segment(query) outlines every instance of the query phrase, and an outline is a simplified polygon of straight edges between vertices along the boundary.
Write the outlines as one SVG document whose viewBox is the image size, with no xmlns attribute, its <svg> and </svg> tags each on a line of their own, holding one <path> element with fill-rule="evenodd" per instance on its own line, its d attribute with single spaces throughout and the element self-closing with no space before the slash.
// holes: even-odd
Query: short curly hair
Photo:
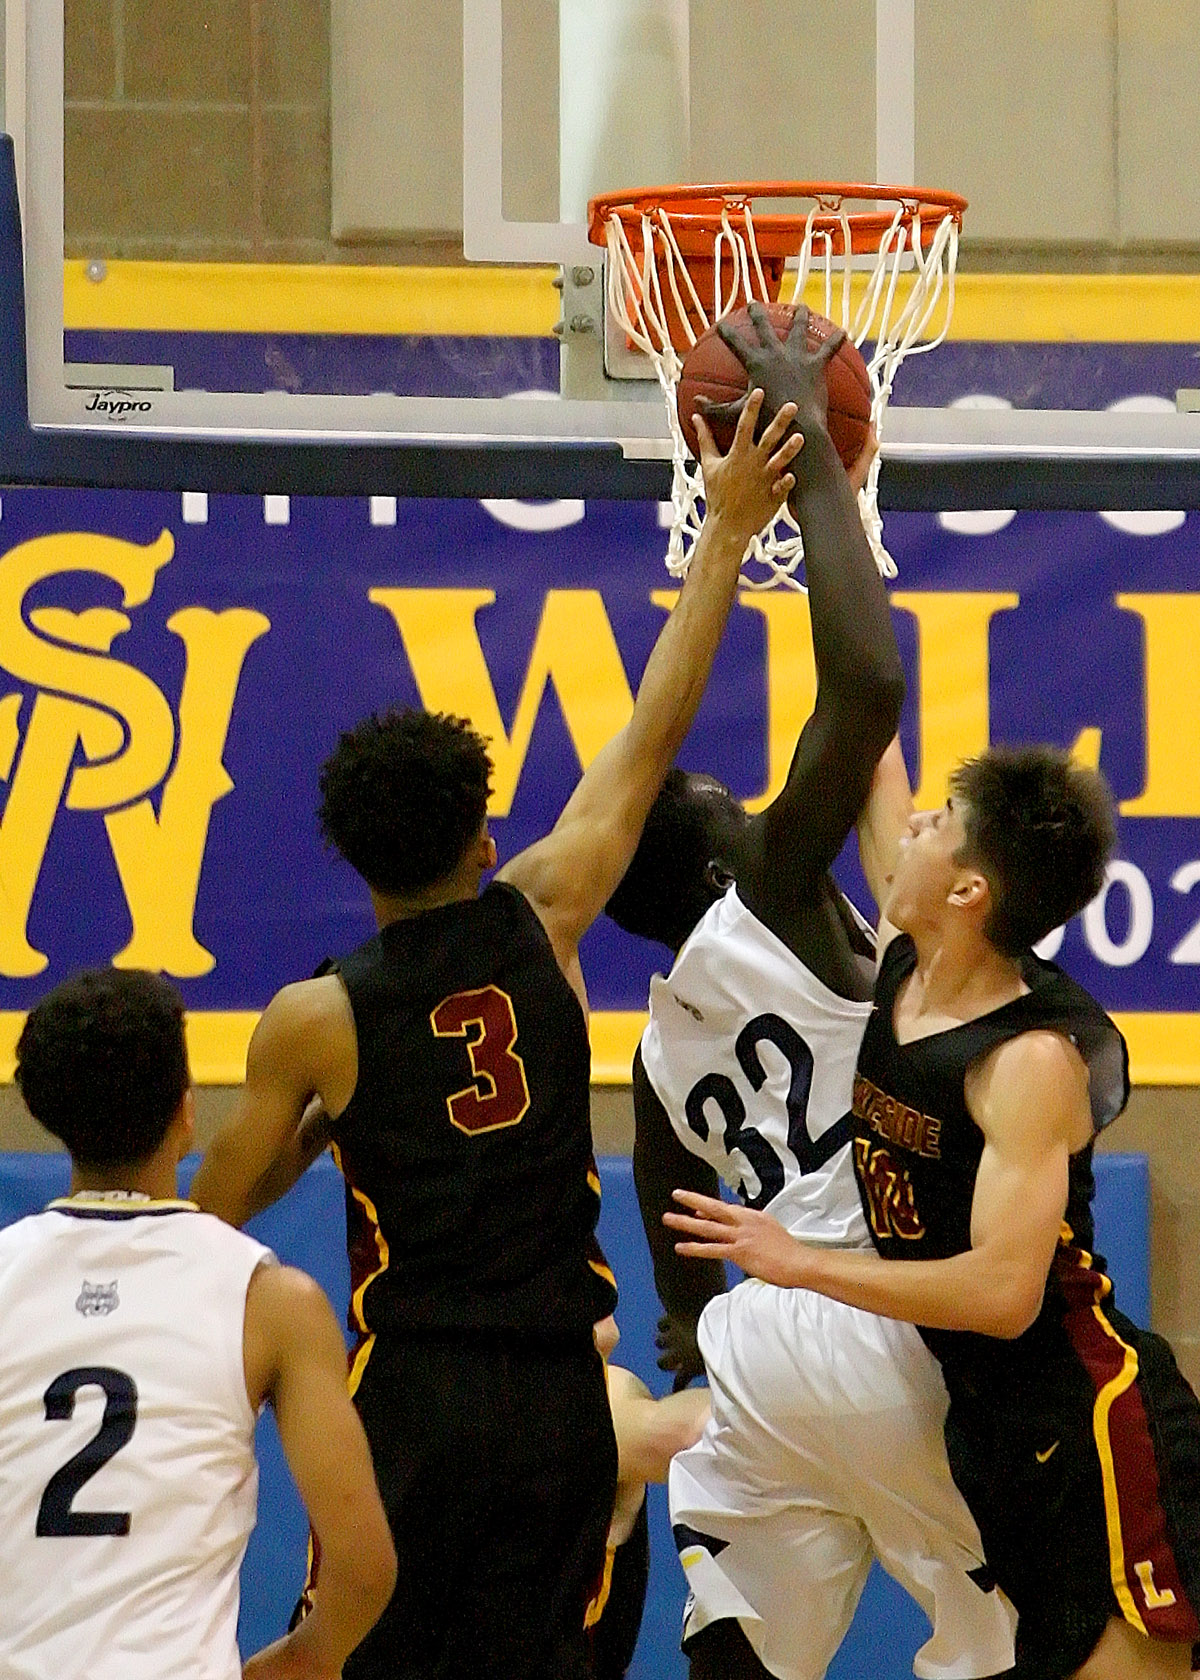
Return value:
<svg viewBox="0 0 1200 1680">
<path fill-rule="evenodd" d="M 86 1167 L 105 1168 L 142 1162 L 158 1150 L 190 1084 L 184 1030 L 184 1006 L 178 991 L 160 976 L 141 970 L 96 969 L 83 972 L 57 986 L 29 1012 L 17 1045 L 15 1080 L 33 1117 L 64 1143 L 74 1161 Z"/>
<path fill-rule="evenodd" d="M 1116 836 L 1112 796 L 1102 775 L 1077 765 L 1065 751 L 1041 745 L 1022 747 L 995 747 L 959 766 L 950 777 L 951 791 L 965 802 L 963 817 L 966 838 L 958 860 L 976 864 L 988 880 L 992 904 L 983 932 L 999 952 L 1013 956 L 1022 954 L 1081 909 L 1100 891 Z"/>
<path fill-rule="evenodd" d="M 321 771 L 318 819 L 322 834 L 371 887 L 384 894 L 411 895 L 435 884 L 453 871 L 485 821 L 493 766 L 486 744 L 466 719 L 446 714 L 408 709 L 371 715 L 342 736 Z"/>
</svg>

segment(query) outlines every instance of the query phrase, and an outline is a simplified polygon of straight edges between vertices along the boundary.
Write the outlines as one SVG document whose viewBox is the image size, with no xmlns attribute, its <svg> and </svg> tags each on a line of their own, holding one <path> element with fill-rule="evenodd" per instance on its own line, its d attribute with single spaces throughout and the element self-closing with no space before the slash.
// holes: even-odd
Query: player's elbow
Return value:
<svg viewBox="0 0 1200 1680">
<path fill-rule="evenodd" d="M 864 676 L 862 695 L 863 704 L 875 721 L 885 748 L 897 733 L 906 694 L 905 676 L 898 659 L 890 650 L 873 661 Z"/>
<path fill-rule="evenodd" d="M 843 739 L 854 738 L 863 757 L 873 767 L 897 733 L 906 692 L 903 671 L 885 650 L 874 653 L 865 651 L 862 657 L 851 662 L 834 683 L 826 685 L 826 695 L 832 707 L 830 717 L 835 734 Z"/>
<path fill-rule="evenodd" d="M 1045 1279 L 1022 1273 L 1001 1281 L 992 1298 L 989 1325 L 985 1332 L 999 1339 L 1014 1340 L 1024 1334 L 1034 1323 L 1040 1312 L 1044 1295 Z"/>
<path fill-rule="evenodd" d="M 364 1560 L 361 1590 L 364 1599 L 374 1611 L 374 1620 L 380 1616 L 392 1597 L 398 1574 L 398 1560 L 392 1537 L 385 1519 L 377 1528 L 370 1541 L 368 1557 Z"/>
</svg>

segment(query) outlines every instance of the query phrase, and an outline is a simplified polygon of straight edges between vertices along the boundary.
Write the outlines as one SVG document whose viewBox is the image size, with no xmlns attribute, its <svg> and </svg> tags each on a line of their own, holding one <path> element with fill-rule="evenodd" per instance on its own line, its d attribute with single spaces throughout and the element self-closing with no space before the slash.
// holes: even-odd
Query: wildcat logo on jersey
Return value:
<svg viewBox="0 0 1200 1680">
<path fill-rule="evenodd" d="M 183 646 L 183 678 L 176 712 L 155 681 L 136 666 L 111 656 L 113 642 L 133 627 L 129 614 L 99 602 L 79 608 L 79 579 L 89 580 L 101 601 L 116 585 L 125 609 L 143 607 L 150 600 L 159 571 L 174 557 L 174 538 L 166 529 L 148 546 L 94 533 L 57 533 L 21 543 L 0 557 L 0 781 L 8 785 L 0 828 L 0 974 L 14 978 L 38 975 L 51 958 L 30 943 L 27 920 L 59 812 L 90 812 L 102 823 L 132 924 L 131 939 L 111 959 L 117 966 L 142 967 L 181 977 L 203 976 L 217 961 L 194 937 L 193 919 L 212 808 L 234 785 L 221 761 L 242 668 L 249 647 L 271 627 L 259 611 L 188 606 L 173 613 L 163 628 Z M 56 583 L 70 577 L 72 607 L 53 602 Z M 178 659 L 178 646 L 163 634 L 165 664 Z M 3 674 L 23 687 L 4 693 Z"/>
<path fill-rule="evenodd" d="M 106 1284 L 94 1284 L 84 1280 L 80 1293 L 75 1302 L 75 1309 L 84 1317 L 106 1316 L 116 1310 L 120 1304 L 118 1294 L 118 1284 L 116 1279 Z"/>
<path fill-rule="evenodd" d="M 866 1138 L 854 1138 L 854 1147 L 856 1171 L 869 1209 L 872 1231 L 877 1238 L 898 1237 L 910 1241 L 924 1236 L 925 1229 L 916 1209 L 911 1184 L 907 1174 L 894 1160 L 887 1149 L 874 1146 Z"/>
</svg>

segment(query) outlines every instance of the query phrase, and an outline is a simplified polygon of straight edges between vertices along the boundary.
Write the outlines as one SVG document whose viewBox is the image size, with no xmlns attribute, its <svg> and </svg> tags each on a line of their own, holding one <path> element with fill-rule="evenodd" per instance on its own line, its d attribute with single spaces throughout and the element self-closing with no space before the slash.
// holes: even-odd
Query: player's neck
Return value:
<svg viewBox="0 0 1200 1680">
<path fill-rule="evenodd" d="M 377 924 L 381 928 L 402 920 L 412 919 L 425 913 L 451 904 L 470 901 L 478 896 L 483 877 L 496 864 L 496 851 L 484 825 L 479 835 L 468 847 L 456 865 L 449 873 L 414 894 L 399 894 L 382 891 L 368 884 Z"/>
<path fill-rule="evenodd" d="M 912 935 L 917 952 L 915 1015 L 948 1016 L 967 1021 L 990 1012 L 1027 990 L 1017 961 L 1002 954 L 973 928 L 939 926 L 915 930 Z"/>
<path fill-rule="evenodd" d="M 73 1162 L 69 1194 L 103 1194 L 124 1193 L 157 1201 L 175 1199 L 178 1195 L 177 1176 L 178 1158 L 160 1153 L 148 1161 L 131 1166 L 91 1168 Z"/>
<path fill-rule="evenodd" d="M 435 885 L 416 895 L 406 896 L 383 894 L 371 889 L 371 897 L 377 924 L 381 928 L 398 921 L 412 919 L 432 910 L 454 903 L 470 901 L 479 895 L 479 877 L 477 873 L 473 880 L 461 880 L 456 877 Z"/>
</svg>

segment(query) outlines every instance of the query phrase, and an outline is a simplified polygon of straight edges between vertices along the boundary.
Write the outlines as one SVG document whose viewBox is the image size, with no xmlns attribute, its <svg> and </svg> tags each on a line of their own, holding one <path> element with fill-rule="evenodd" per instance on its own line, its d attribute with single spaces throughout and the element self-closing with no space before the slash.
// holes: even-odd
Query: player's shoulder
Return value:
<svg viewBox="0 0 1200 1680">
<path fill-rule="evenodd" d="M 1001 1041 L 968 1074 L 966 1093 L 972 1115 L 987 1134 L 996 1129 L 1063 1133 L 1073 1150 L 1085 1146 L 1091 1134 L 1088 1069 L 1082 1054 L 1065 1032 L 1049 1027 L 1033 1027 Z"/>
<path fill-rule="evenodd" d="M 0 1229 L 0 1269 L 12 1262 L 14 1258 L 25 1253 L 50 1237 L 55 1228 L 56 1222 L 49 1210 L 41 1210 L 18 1219 Z"/>
<path fill-rule="evenodd" d="M 322 1040 L 324 1036 L 352 1026 L 353 1017 L 347 989 L 338 973 L 332 972 L 317 977 L 290 983 L 279 990 L 272 998 L 261 1016 L 254 1035 L 258 1052 L 272 1046 L 285 1051 L 290 1046 L 307 1047 Z"/>
<path fill-rule="evenodd" d="M 302 1353 L 305 1348 L 341 1347 L 341 1334 L 333 1308 L 321 1285 L 307 1273 L 295 1267 L 278 1263 L 270 1255 L 268 1263 L 261 1264 L 253 1271 L 248 1284 L 245 1309 L 245 1334 L 262 1349 L 279 1356 L 288 1350 Z"/>
</svg>

